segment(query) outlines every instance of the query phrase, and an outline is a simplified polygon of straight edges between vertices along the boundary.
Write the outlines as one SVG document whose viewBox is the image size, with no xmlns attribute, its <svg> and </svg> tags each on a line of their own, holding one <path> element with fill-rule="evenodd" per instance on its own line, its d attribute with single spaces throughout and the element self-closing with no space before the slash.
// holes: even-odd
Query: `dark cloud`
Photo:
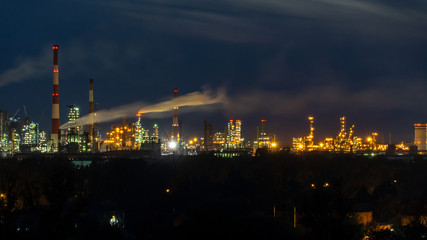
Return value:
<svg viewBox="0 0 427 240">
<path fill-rule="evenodd" d="M 140 21 L 140 26 L 144 28 L 151 28 L 160 31 L 172 32 L 176 34 L 197 36 L 215 40 L 244 43 L 249 42 L 275 42 L 288 38 L 297 31 L 311 31 L 314 26 L 332 29 L 349 34 L 362 34 L 382 40 L 391 37 L 400 37 L 407 40 L 416 37 L 423 38 L 427 36 L 424 30 L 427 24 L 426 4 L 407 4 L 405 8 L 378 1 L 340 0 L 270 0 L 260 1 L 250 0 L 228 1 L 203 1 L 102 1 L 102 5 L 116 9 L 124 15 Z"/>
</svg>

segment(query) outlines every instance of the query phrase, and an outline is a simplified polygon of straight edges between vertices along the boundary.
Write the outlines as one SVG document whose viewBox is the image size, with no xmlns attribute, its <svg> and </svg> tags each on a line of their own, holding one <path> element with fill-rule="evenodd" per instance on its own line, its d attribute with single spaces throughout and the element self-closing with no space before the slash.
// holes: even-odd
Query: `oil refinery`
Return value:
<svg viewBox="0 0 427 240">
<path fill-rule="evenodd" d="M 385 152 L 393 147 L 393 151 L 405 152 L 410 150 L 410 146 L 405 145 L 403 142 L 397 145 L 380 143 L 378 141 L 378 133 L 374 132 L 369 136 L 364 139 L 355 135 L 355 125 L 351 125 L 347 130 L 346 125 L 346 119 L 344 116 L 339 118 L 340 129 L 336 137 L 329 137 L 322 140 L 315 144 L 314 137 L 314 117 L 308 117 L 309 123 L 309 135 L 302 137 L 293 137 L 292 152 L 319 151 L 347 153 L 370 152 Z M 416 140 L 418 135 L 420 136 L 424 133 L 424 143 L 426 138 L 425 125 L 424 126 L 424 132 L 421 132 L 416 128 L 422 126 L 415 124 Z M 422 147 L 417 150 L 423 151 Z M 416 142 L 414 146 L 418 146 Z M 420 140 L 418 144 L 422 143 Z"/>
<path fill-rule="evenodd" d="M 364 137 L 356 136 L 354 124 L 348 125 L 344 116 L 339 118 L 339 131 L 335 137 L 328 137 L 322 140 L 316 139 L 315 117 L 308 116 L 308 131 L 306 136 L 292 138 L 292 146 L 279 145 L 276 133 L 267 130 L 267 120 L 262 119 L 257 129 L 250 129 L 245 132 L 257 132 L 254 140 L 246 140 L 243 136 L 243 121 L 238 119 L 231 119 L 222 127 L 223 131 L 216 131 L 213 126 L 208 120 L 204 120 L 203 137 L 183 135 L 182 123 L 178 116 L 179 106 L 191 105 L 194 100 L 195 95 L 178 96 L 178 89 L 174 87 L 171 98 L 166 104 L 160 103 L 138 110 L 135 122 L 127 122 L 125 115 L 120 122 L 116 122 L 111 125 L 106 135 L 102 136 L 100 128 L 100 120 L 94 99 L 94 80 L 89 78 L 88 98 L 89 102 L 86 120 L 82 121 L 80 107 L 74 104 L 68 105 L 68 118 L 65 127 L 60 126 L 59 81 L 59 45 L 53 45 L 53 60 L 51 122 L 50 134 L 40 128 L 39 123 L 33 121 L 28 117 L 24 105 L 25 117 L 22 121 L 18 115 L 20 108 L 10 117 L 7 111 L 0 111 L 0 151 L 2 157 L 9 156 L 20 153 L 69 154 L 115 152 L 155 152 L 159 155 L 196 155 L 203 152 L 212 152 L 217 156 L 231 157 L 243 155 L 255 155 L 265 152 L 290 151 L 296 153 L 318 151 L 344 153 L 363 153 L 372 152 L 404 153 L 415 152 L 424 154 L 427 150 L 427 124 L 418 123 L 414 124 L 415 132 L 413 143 L 386 144 L 378 141 L 378 132 L 373 132 L 368 136 Z M 150 126 L 143 126 L 144 114 L 150 111 L 173 111 L 170 131 L 163 129 L 164 137 L 160 133 L 159 126 L 156 122 Z M 206 104 L 215 103 L 217 99 L 203 99 Z"/>
</svg>

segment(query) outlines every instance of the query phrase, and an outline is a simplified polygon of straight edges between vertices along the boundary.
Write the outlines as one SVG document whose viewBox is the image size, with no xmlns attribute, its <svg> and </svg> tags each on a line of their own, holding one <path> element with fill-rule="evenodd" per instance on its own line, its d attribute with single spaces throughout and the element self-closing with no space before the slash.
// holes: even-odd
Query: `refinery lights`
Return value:
<svg viewBox="0 0 427 240">
<path fill-rule="evenodd" d="M 170 149 L 176 149 L 177 145 L 177 142 L 173 141 L 171 141 L 171 143 L 170 141 L 168 145 Z"/>
</svg>

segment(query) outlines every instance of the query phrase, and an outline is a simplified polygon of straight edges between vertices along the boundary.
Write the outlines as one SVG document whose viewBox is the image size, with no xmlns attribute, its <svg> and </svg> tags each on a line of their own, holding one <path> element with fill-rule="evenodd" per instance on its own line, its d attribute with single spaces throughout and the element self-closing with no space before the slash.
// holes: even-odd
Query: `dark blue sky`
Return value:
<svg viewBox="0 0 427 240">
<path fill-rule="evenodd" d="M 407 1 L 373 0 L 368 1 L 352 0 L 196 0 L 140 0 L 42 1 L 3 1 L 0 5 L 1 46 L 0 63 L 0 109 L 13 113 L 25 105 L 30 117 L 40 122 L 43 129 L 50 131 L 52 70 L 51 45 L 58 44 L 60 48 L 60 98 L 61 124 L 65 122 L 68 104 L 78 104 L 83 114 L 88 111 L 88 78 L 95 80 L 95 101 L 99 101 L 99 110 L 140 101 L 154 104 L 171 96 L 173 88 L 178 88 L 182 94 L 205 89 L 226 89 L 228 102 L 213 109 L 200 109 L 180 115 L 185 136 L 202 135 L 204 119 L 210 120 L 217 131 L 222 131 L 229 119 L 242 119 L 243 136 L 252 141 L 260 119 L 267 119 L 269 131 L 276 132 L 281 143 L 288 144 L 293 136 L 302 136 L 308 133 L 308 115 L 315 116 L 316 139 L 335 136 L 339 130 L 339 116 L 346 116 L 349 124 L 356 124 L 355 134 L 364 137 L 375 130 L 387 140 L 390 131 L 394 142 L 413 139 L 413 122 L 427 122 L 427 112 L 424 108 L 427 98 L 427 2 L 422 0 Z M 159 119 L 144 119 L 143 123 L 147 128 L 157 121 L 162 133 L 171 130 L 171 118 Z"/>
</svg>

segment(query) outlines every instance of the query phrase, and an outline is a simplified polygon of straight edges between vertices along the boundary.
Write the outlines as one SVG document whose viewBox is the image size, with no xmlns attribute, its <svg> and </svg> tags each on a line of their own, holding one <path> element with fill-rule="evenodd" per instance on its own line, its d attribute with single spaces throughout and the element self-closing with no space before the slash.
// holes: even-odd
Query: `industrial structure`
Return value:
<svg viewBox="0 0 427 240">
<path fill-rule="evenodd" d="M 90 79 L 89 82 L 89 109 L 90 123 L 88 127 L 89 139 L 89 145 L 90 151 L 94 151 L 95 150 L 94 137 L 94 114 L 93 95 L 93 79 Z"/>
<path fill-rule="evenodd" d="M 40 133 L 39 124 L 32 121 L 27 117 L 24 121 L 24 123 L 22 127 L 21 134 L 20 133 L 21 140 L 18 144 L 21 152 L 30 152 L 38 150 L 40 139 Z"/>
<path fill-rule="evenodd" d="M 293 140 L 292 150 L 295 152 L 314 151 L 319 151 L 338 152 L 345 153 L 368 152 L 385 152 L 388 148 L 390 144 L 382 144 L 378 143 L 378 133 L 374 132 L 363 141 L 363 139 L 354 135 L 354 131 L 355 125 L 352 125 L 347 131 L 346 126 L 346 117 L 340 117 L 340 130 L 338 134 L 335 138 L 328 137 L 323 140 L 318 142 L 318 144 L 314 144 L 314 136 L 313 117 L 309 117 L 308 119 L 310 123 L 309 131 L 309 135 L 304 137 L 294 137 Z M 403 142 L 394 146 L 397 150 L 408 151 L 409 147 L 404 145 Z M 416 136 L 420 136 L 423 135 L 421 131 L 424 131 L 424 144 L 426 138 L 425 129 L 425 125 L 423 130 L 420 127 L 418 135 L 417 134 L 417 123 L 416 126 Z M 418 141 L 422 143 L 422 140 Z"/>
<path fill-rule="evenodd" d="M 206 128 L 207 132 L 204 140 L 212 144 L 208 144 L 209 148 L 211 147 L 213 148 L 208 150 L 242 149 L 244 140 L 241 136 L 241 128 L 242 120 L 229 120 L 226 129 L 225 127 L 225 132 L 217 132 L 212 135 L 213 131 L 212 130 L 212 126 L 207 125 Z M 209 139 L 206 138 L 209 136 Z"/>
<path fill-rule="evenodd" d="M 213 129 L 213 125 L 206 120 L 204 120 L 204 131 L 203 146 L 203 150 L 205 151 L 209 151 L 213 150 L 213 138 L 214 134 Z"/>
<path fill-rule="evenodd" d="M 127 123 L 124 117 L 121 125 L 111 125 L 111 131 L 107 133 L 108 140 L 103 142 L 106 143 L 107 151 L 116 150 L 156 150 L 160 151 L 160 140 L 158 136 L 158 125 L 154 124 L 153 128 L 153 132 L 150 136 L 149 130 L 142 127 L 141 120 L 141 115 L 138 115 L 138 120 L 134 123 Z"/>
<path fill-rule="evenodd" d="M 257 135 L 256 139 L 253 145 L 254 151 L 255 153 L 256 149 L 261 149 L 265 148 L 268 150 L 277 150 L 278 146 L 276 139 L 276 134 L 272 133 L 267 133 L 266 128 L 266 120 L 261 120 L 261 125 L 257 127 Z"/>
<path fill-rule="evenodd" d="M 417 147 L 417 150 L 422 153 L 426 152 L 427 150 L 427 124 L 419 123 L 415 123 L 414 126 L 415 130 L 414 139 L 414 143 Z"/>
<path fill-rule="evenodd" d="M 257 134 L 252 144 L 243 140 L 242 133 L 242 120 L 229 120 L 223 131 L 215 132 L 212 124 L 204 120 L 203 138 L 193 137 L 185 137 L 182 133 L 182 124 L 178 117 L 178 103 L 173 108 L 172 131 L 165 134 L 164 141 L 160 140 L 158 124 L 154 124 L 151 130 L 142 126 L 142 117 L 139 113 L 136 121 L 132 123 L 127 123 L 124 118 L 121 124 L 112 126 L 105 139 L 101 139 L 99 125 L 96 121 L 96 105 L 94 101 L 94 80 L 89 78 L 89 115 L 90 121 L 84 126 L 72 127 L 59 131 L 60 121 L 59 94 L 59 45 L 53 45 L 53 78 L 51 124 L 50 136 L 40 129 L 39 123 L 29 120 L 24 105 L 25 117 L 22 121 L 18 115 L 19 109 L 10 117 L 7 111 L 0 111 L 0 151 L 12 154 L 23 152 L 62 153 L 93 153 L 103 151 L 144 150 L 157 149 L 162 144 L 161 148 L 165 154 L 177 153 L 182 154 L 196 154 L 200 151 L 210 151 L 236 154 L 240 151 L 255 153 L 258 149 L 279 150 L 276 135 L 267 131 L 266 126 L 266 120 L 261 120 L 260 126 L 257 127 Z M 346 153 L 353 153 L 367 151 L 408 150 L 410 146 L 405 146 L 403 143 L 391 146 L 378 142 L 378 133 L 374 132 L 365 139 L 355 136 L 355 124 L 347 128 L 345 116 L 339 118 L 339 131 L 335 137 L 329 137 L 317 142 L 315 138 L 315 131 L 314 116 L 308 116 L 309 128 L 306 136 L 292 138 L 292 151 L 297 153 L 307 151 L 322 151 Z M 416 123 L 414 140 L 411 147 L 417 147 L 419 153 L 427 153 L 427 124 Z M 68 106 L 68 123 L 75 123 L 79 121 L 80 115 L 80 107 L 73 104 Z M 173 91 L 173 101 L 178 101 L 178 90 L 176 87 Z"/>
<path fill-rule="evenodd" d="M 33 121 L 27 116 L 22 120 L 17 116 L 19 109 L 10 117 L 7 111 L 0 111 L 0 151 L 2 151 L 14 154 L 14 153 L 25 152 L 25 153 L 39 151 L 47 151 L 47 145 L 46 136 L 45 132 L 40 130 L 39 123 Z"/>
<path fill-rule="evenodd" d="M 59 140 L 59 125 L 60 121 L 59 106 L 59 78 L 58 57 L 58 45 L 55 45 L 52 47 L 53 51 L 53 84 L 52 105 L 52 119 L 51 132 L 51 136 L 50 138 L 52 142 L 51 147 L 52 145 L 52 152 L 54 152 L 58 150 Z"/>
<path fill-rule="evenodd" d="M 180 142 L 179 126 L 178 117 L 178 106 L 174 106 L 173 111 L 173 117 L 172 132 L 171 141 L 178 143 Z M 176 99 L 178 95 L 178 89 L 175 88 L 173 91 L 173 95 L 174 99 Z"/>
</svg>

